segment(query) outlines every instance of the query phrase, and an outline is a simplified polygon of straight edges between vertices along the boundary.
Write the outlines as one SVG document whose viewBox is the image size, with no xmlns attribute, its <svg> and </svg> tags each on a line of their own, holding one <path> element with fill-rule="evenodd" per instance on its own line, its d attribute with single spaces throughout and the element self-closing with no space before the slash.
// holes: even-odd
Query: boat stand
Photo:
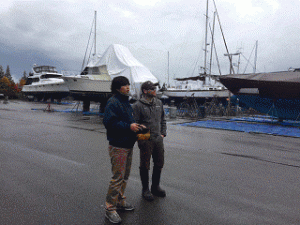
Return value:
<svg viewBox="0 0 300 225">
<path fill-rule="evenodd" d="M 300 113 L 299 113 L 296 119 L 297 122 L 300 117 Z"/>
<path fill-rule="evenodd" d="M 43 110 L 48 112 L 52 112 L 55 110 L 52 108 L 50 103 L 47 103 L 47 105 L 45 109 Z"/>
<path fill-rule="evenodd" d="M 77 113 L 78 112 L 80 105 L 80 101 L 77 101 L 76 103 L 71 110 L 72 112 L 75 108 Z"/>
<path fill-rule="evenodd" d="M 271 107 L 267 113 L 267 115 L 270 115 L 271 112 L 272 124 L 273 122 L 273 120 L 276 115 L 277 117 L 280 121 L 277 110 L 276 109 L 275 104 L 276 100 L 274 99 L 273 98 L 273 103 Z"/>
<path fill-rule="evenodd" d="M 89 112 L 90 110 L 90 100 L 88 98 L 84 98 L 86 99 L 83 99 L 83 112 Z"/>
</svg>

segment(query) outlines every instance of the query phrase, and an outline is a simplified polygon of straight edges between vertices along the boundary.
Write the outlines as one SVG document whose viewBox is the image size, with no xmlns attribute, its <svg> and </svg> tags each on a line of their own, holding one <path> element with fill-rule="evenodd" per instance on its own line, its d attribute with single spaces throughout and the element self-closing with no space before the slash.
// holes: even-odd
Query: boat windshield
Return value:
<svg viewBox="0 0 300 225">
<path fill-rule="evenodd" d="M 55 67 L 51 66 L 37 66 L 32 69 L 37 73 L 48 72 L 57 73 L 57 71 Z"/>
<path fill-rule="evenodd" d="M 28 78 L 25 85 L 29 85 L 35 82 L 39 82 L 39 78 Z"/>
<path fill-rule="evenodd" d="M 88 74 L 95 75 L 99 75 L 100 74 L 99 67 L 90 67 L 88 70 Z"/>
<path fill-rule="evenodd" d="M 62 76 L 59 74 L 44 74 L 46 75 L 41 75 L 40 79 L 41 77 L 41 79 L 54 78 L 59 78 Z"/>
</svg>

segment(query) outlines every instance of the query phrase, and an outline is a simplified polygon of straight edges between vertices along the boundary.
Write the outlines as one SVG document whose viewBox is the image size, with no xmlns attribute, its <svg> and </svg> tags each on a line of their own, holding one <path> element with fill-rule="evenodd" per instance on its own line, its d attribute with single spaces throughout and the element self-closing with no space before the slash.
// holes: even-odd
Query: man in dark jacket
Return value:
<svg viewBox="0 0 300 225">
<path fill-rule="evenodd" d="M 109 154 L 111 159 L 113 176 L 111 180 L 106 198 L 106 202 L 105 206 L 106 210 L 106 217 L 113 223 L 120 223 L 121 219 L 116 211 L 117 209 L 126 210 L 132 210 L 135 208 L 127 202 L 124 194 L 131 168 L 133 146 L 137 140 L 136 133 L 139 129 L 139 125 L 135 123 L 135 120 L 133 116 L 133 110 L 128 100 L 129 89 L 129 80 L 125 77 L 120 76 L 113 79 L 111 88 L 113 95 L 108 101 L 105 109 L 103 123 L 107 131 L 107 138 L 109 142 Z"/>
<path fill-rule="evenodd" d="M 138 144 L 140 151 L 140 174 L 142 185 L 142 195 L 146 200 L 150 201 L 154 200 L 153 195 L 161 197 L 165 197 L 166 195 L 165 191 L 161 189 L 160 185 L 161 172 L 164 165 L 164 150 L 163 139 L 166 135 L 166 123 L 164 111 L 162 102 L 156 98 L 156 86 L 150 81 L 148 81 L 143 83 L 141 87 L 142 95 L 140 100 L 134 103 L 133 108 L 134 112 L 134 116 L 137 123 L 144 125 L 150 129 L 150 140 L 139 140 Z M 154 164 L 152 178 L 152 182 L 151 191 L 150 193 L 149 186 L 149 179 L 150 161 L 152 155 Z"/>
</svg>

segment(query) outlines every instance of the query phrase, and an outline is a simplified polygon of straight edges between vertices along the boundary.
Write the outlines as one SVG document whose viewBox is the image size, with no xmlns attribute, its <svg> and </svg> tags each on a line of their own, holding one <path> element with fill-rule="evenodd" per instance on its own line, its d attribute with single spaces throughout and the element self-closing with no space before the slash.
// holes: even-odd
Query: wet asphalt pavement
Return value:
<svg viewBox="0 0 300 225">
<path fill-rule="evenodd" d="M 168 135 L 165 139 L 165 167 L 163 171 L 161 185 L 167 192 L 167 198 L 156 198 L 152 203 L 141 199 L 141 186 L 139 178 L 139 153 L 135 145 L 131 174 L 126 191 L 128 201 L 136 206 L 134 212 L 119 212 L 124 224 L 152 225 L 157 224 L 224 224 L 228 225 L 279 224 L 300 224 L 300 138 L 295 138 L 210 129 L 178 126 L 174 121 L 168 121 Z M 104 207 L 105 197 L 111 175 L 110 161 L 107 150 L 108 146 L 104 127 L 99 116 L 60 112 L 44 112 L 46 105 L 41 103 L 10 101 L 9 104 L 0 103 L 0 224 L 14 224 L 18 225 L 39 224 L 111 224 L 104 216 Z M 55 109 L 65 109 L 74 107 L 70 105 L 51 105 Z"/>
</svg>

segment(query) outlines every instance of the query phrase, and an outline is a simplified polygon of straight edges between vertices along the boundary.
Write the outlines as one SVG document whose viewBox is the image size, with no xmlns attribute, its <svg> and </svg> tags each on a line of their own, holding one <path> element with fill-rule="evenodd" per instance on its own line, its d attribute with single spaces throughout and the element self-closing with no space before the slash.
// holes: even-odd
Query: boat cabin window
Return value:
<svg viewBox="0 0 300 225">
<path fill-rule="evenodd" d="M 29 85 L 35 82 L 39 82 L 39 78 L 29 78 L 26 80 L 26 84 L 24 85 Z"/>
<path fill-rule="evenodd" d="M 41 79 L 54 78 L 59 78 L 62 76 L 58 74 L 44 74 L 46 75 L 41 75 Z"/>
<path fill-rule="evenodd" d="M 100 74 L 99 67 L 90 67 L 88 71 L 88 74 L 97 75 L 99 75 Z"/>
<path fill-rule="evenodd" d="M 49 72 L 57 73 L 57 71 L 55 67 L 51 66 L 36 66 L 38 67 L 34 67 L 33 69 L 36 73 Z"/>
</svg>

